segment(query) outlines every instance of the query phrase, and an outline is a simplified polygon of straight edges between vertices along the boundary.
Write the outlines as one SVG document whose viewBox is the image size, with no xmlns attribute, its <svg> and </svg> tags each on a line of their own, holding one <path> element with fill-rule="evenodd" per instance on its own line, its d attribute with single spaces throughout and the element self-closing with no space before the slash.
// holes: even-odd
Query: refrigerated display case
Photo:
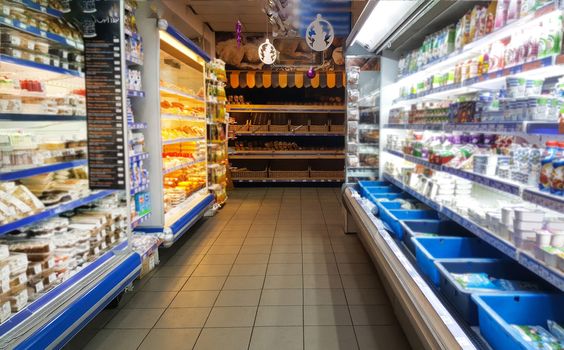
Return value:
<svg viewBox="0 0 564 350">
<path fill-rule="evenodd" d="M 207 116 L 208 158 L 208 175 L 209 187 L 215 197 L 216 208 L 221 206 L 227 201 L 227 188 L 228 144 L 229 122 L 229 115 L 226 111 L 226 101 L 225 86 L 227 79 L 225 68 L 225 62 L 215 59 L 208 63 L 206 69 Z"/>
<path fill-rule="evenodd" d="M 556 1 L 529 2 L 518 11 L 506 11 L 505 2 L 432 2 L 371 3 L 348 41 L 350 51 L 381 55 L 381 82 L 378 88 L 380 115 L 380 181 L 364 181 L 346 188 L 344 194 L 349 232 L 356 231 L 375 260 L 392 298 L 398 300 L 396 313 L 409 316 L 400 320 L 414 348 L 423 347 L 457 349 L 559 348 L 563 346 L 555 325 L 563 323 L 561 313 L 550 310 L 564 310 L 564 230 L 564 198 L 559 188 L 560 145 L 564 140 L 561 112 L 562 100 L 562 10 Z M 402 12 L 388 28 L 374 28 L 384 14 L 400 7 Z M 472 24 L 471 34 L 465 30 Z"/>
<path fill-rule="evenodd" d="M 205 87 L 206 78 L 205 65 L 210 58 L 191 41 L 178 32 L 164 21 L 155 19 L 149 4 L 140 2 L 138 9 L 137 24 L 144 41 L 144 68 L 142 72 L 142 84 L 145 90 L 145 97 L 140 103 L 140 120 L 148 125 L 149 130 L 161 130 L 146 135 L 145 141 L 150 157 L 148 161 L 150 174 L 162 174 L 162 176 L 152 176 L 149 188 L 153 215 L 138 227 L 137 231 L 158 234 L 164 242 L 164 246 L 169 246 L 203 215 L 213 202 L 213 196 L 209 194 L 207 174 L 207 133 Z"/>
<path fill-rule="evenodd" d="M 131 232 L 126 192 L 117 190 L 93 190 L 89 188 L 87 150 L 87 97 L 84 70 L 85 62 L 83 37 L 78 27 L 74 25 L 77 13 L 59 2 L 50 2 L 48 7 L 31 1 L 2 2 L 0 20 L 0 289 L 0 348 L 38 348 L 61 347 L 91 319 L 130 285 L 139 275 L 141 259 L 129 246 Z"/>
</svg>

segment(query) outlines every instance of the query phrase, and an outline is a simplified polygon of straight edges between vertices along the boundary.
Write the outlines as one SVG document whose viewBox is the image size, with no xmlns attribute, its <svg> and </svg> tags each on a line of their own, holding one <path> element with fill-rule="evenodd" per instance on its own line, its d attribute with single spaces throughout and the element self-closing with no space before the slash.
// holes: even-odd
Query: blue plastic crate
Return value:
<svg viewBox="0 0 564 350">
<path fill-rule="evenodd" d="M 466 237 L 473 237 L 472 233 L 453 221 L 447 220 L 426 220 L 424 221 L 403 221 L 402 224 L 404 233 L 403 238 L 404 243 L 410 252 L 415 255 L 415 245 L 411 238 L 419 236 L 422 234 L 435 234 L 439 236 Z"/>
<path fill-rule="evenodd" d="M 434 264 L 435 260 L 454 259 L 481 259 L 504 258 L 503 254 L 497 250 L 481 240 L 476 238 L 456 237 L 412 237 L 415 247 L 415 254 L 417 263 L 422 272 L 438 287 L 440 282 L 439 272 L 437 268 Z"/>
<path fill-rule="evenodd" d="M 515 293 L 513 294 L 493 295 L 473 294 L 472 299 L 477 303 L 480 333 L 494 350 L 538 350 L 522 340 L 518 332 L 510 325 L 537 325 L 548 329 L 547 320 L 552 320 L 561 324 L 564 324 L 564 293 L 550 294 Z"/>
<path fill-rule="evenodd" d="M 513 261 L 494 259 L 486 259 L 481 261 L 460 259 L 461 260 L 439 261 L 435 262 L 440 274 L 440 291 L 453 305 L 466 322 L 473 326 L 478 325 L 478 317 L 477 306 L 470 296 L 473 294 L 483 294 L 485 291 L 475 291 L 464 289 L 453 277 L 450 273 L 487 273 L 489 277 L 521 281 L 533 282 L 539 286 L 540 290 L 549 291 L 554 290 L 547 283 L 541 280 L 533 273 L 525 268 L 520 266 Z M 505 294 L 509 292 L 491 290 L 484 293 L 491 294 Z"/>
<path fill-rule="evenodd" d="M 358 186 L 360 193 L 363 197 L 368 197 L 369 193 L 370 193 L 368 189 L 372 187 L 385 186 L 389 186 L 390 184 L 386 182 L 380 181 L 358 181 Z"/>
<path fill-rule="evenodd" d="M 423 210 L 417 209 L 413 210 L 397 209 L 385 209 L 381 211 L 386 214 L 381 215 L 382 220 L 386 222 L 391 229 L 393 233 L 398 240 L 402 240 L 403 236 L 403 228 L 400 221 L 417 221 L 438 220 L 439 218 L 437 212 L 433 210 Z"/>
</svg>

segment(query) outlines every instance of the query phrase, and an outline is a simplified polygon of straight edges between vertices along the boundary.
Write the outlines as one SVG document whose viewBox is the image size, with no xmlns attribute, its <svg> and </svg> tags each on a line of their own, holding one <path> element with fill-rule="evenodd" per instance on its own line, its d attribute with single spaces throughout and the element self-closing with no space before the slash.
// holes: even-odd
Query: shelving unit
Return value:
<svg viewBox="0 0 564 350">
<path fill-rule="evenodd" d="M 144 40 L 144 62 L 142 76 L 142 82 L 145 98 L 139 101 L 140 121 L 146 123 L 149 130 L 162 130 L 146 135 L 145 144 L 150 154 L 148 165 L 150 174 L 160 174 L 152 177 L 149 187 L 152 214 L 135 229 L 140 233 L 157 235 L 163 242 L 164 247 L 172 245 L 209 207 L 212 196 L 208 194 L 207 167 L 206 107 L 205 98 L 205 65 L 210 59 L 192 42 L 170 26 L 164 29 L 159 29 L 149 3 L 140 2 L 137 9 L 139 34 Z"/>
<path fill-rule="evenodd" d="M 229 128 L 229 158 L 233 183 L 275 183 L 280 182 L 293 183 L 339 182 L 344 180 L 344 163 L 345 109 L 342 97 L 342 87 L 333 86 L 325 88 L 324 92 L 315 95 L 313 88 L 302 86 L 289 92 L 282 88 L 270 87 L 265 89 L 239 88 L 231 88 L 227 90 L 233 101 L 227 105 L 233 124 Z M 255 102 L 246 104 L 241 98 Z"/>
<path fill-rule="evenodd" d="M 0 74 L 2 81 L 0 100 L 10 100 L 0 111 L 0 151 L 2 155 L 0 175 L 0 185 L 4 201 L 7 194 L 14 198 L 3 202 L 3 210 L 22 194 L 11 193 L 11 188 L 26 188 L 26 201 L 33 197 L 37 198 L 32 211 L 20 211 L 13 216 L 3 211 L 0 215 L 0 244 L 9 246 L 10 255 L 14 254 L 12 233 L 18 233 L 22 242 L 41 242 L 29 229 L 55 230 L 51 226 L 55 219 L 73 218 L 80 213 L 98 211 L 104 215 L 104 222 L 84 228 L 85 232 L 95 234 L 90 238 L 78 240 L 76 231 L 67 230 L 69 223 L 62 219 L 56 233 L 48 237 L 50 248 L 40 262 L 34 251 L 22 252 L 27 264 L 21 273 L 10 267 L 10 277 L 22 281 L 22 277 L 31 282 L 10 285 L 9 292 L 4 289 L 0 304 L 0 348 L 13 349 L 35 348 L 40 349 L 62 347 L 94 317 L 122 292 L 140 275 L 141 257 L 129 248 L 131 233 L 127 218 L 128 209 L 124 204 L 127 192 L 112 190 L 91 190 L 87 189 L 86 150 L 87 143 L 85 64 L 83 38 L 72 23 L 82 15 L 69 8 L 63 12 L 30 0 L 4 2 L 0 24 L 3 34 L 3 52 L 0 56 Z M 52 190 L 33 187 L 42 178 L 52 186 L 61 186 L 61 193 L 68 195 L 57 203 L 45 198 Z M 37 27 L 18 21 L 11 11 L 17 10 L 35 21 Z M 56 21 L 64 34 L 56 34 L 45 29 L 51 21 Z M 28 40 L 25 48 L 19 47 L 25 40 L 4 41 L 6 35 Z M 59 236 L 67 240 L 63 247 L 54 237 Z M 29 270 L 31 266 L 42 271 L 35 275 Z M 142 124 L 130 124 L 135 128 L 144 128 Z M 2 257 L 1 266 L 9 266 Z M 19 157 L 11 157 L 11 152 L 17 152 Z M 143 189 L 131 187 L 132 193 Z M 122 62 L 120 71 L 126 73 Z M 130 138 L 126 134 L 124 146 Z"/>
<path fill-rule="evenodd" d="M 564 76 L 564 58 L 559 52 L 543 53 L 536 57 L 526 57 L 526 62 L 506 60 L 499 66 L 492 60 L 493 48 L 503 53 L 519 45 L 517 38 L 529 34 L 535 40 L 532 30 L 548 23 L 561 23 L 563 11 L 550 1 L 540 8 L 531 8 L 530 14 L 502 26 L 478 39 L 471 38 L 460 49 L 451 50 L 460 40 L 456 33 L 451 47 L 446 45 L 425 51 L 441 33 L 448 33 L 447 25 L 457 26 L 456 21 L 467 13 L 468 19 L 476 3 L 422 2 L 405 11 L 405 17 L 372 42 L 367 36 L 377 37 L 375 33 L 347 40 L 359 52 L 365 51 L 361 45 L 386 54 L 381 57 L 381 77 L 377 85 L 359 81 L 360 103 L 363 95 L 374 97 L 365 109 L 380 113 L 379 127 L 381 141 L 374 143 L 380 156 L 379 182 L 373 182 L 373 195 L 367 182 L 358 186 L 351 185 L 345 190 L 344 199 L 348 212 L 346 225 L 349 231 L 358 232 L 365 246 L 376 261 L 390 293 L 409 318 L 400 322 L 408 334 L 415 334 L 422 347 L 455 349 L 495 348 L 491 333 L 483 332 L 484 320 L 468 321 L 468 310 L 474 307 L 494 318 L 491 322 L 501 322 L 506 316 L 494 309 L 484 311 L 473 298 L 466 307 L 460 305 L 466 300 L 462 293 L 477 295 L 475 290 L 456 281 L 450 290 L 444 274 L 455 273 L 439 269 L 440 281 L 431 276 L 420 251 L 425 239 L 447 241 L 450 236 L 474 241 L 498 254 L 516 271 L 524 271 L 520 279 L 537 284 L 542 293 L 554 293 L 560 297 L 564 290 L 564 271 L 557 258 L 550 261 L 546 244 L 540 247 L 536 229 L 519 234 L 517 219 L 503 220 L 502 210 L 542 211 L 544 223 L 564 218 L 564 197 L 538 188 L 537 158 L 526 158 L 522 163 L 515 159 L 521 150 L 539 150 L 539 159 L 548 140 L 564 141 L 561 122 L 551 114 L 534 109 L 518 114 L 515 101 L 550 98 L 560 91 L 558 79 Z M 511 82 L 534 81 L 540 87 L 538 92 L 516 93 Z M 534 310 L 519 310 L 520 315 L 530 314 L 514 324 L 548 326 L 541 318 L 534 319 Z M 434 219 L 419 219 L 414 208 L 437 219 L 441 225 L 455 225 L 443 232 L 429 228 Z M 360 20 L 354 33 L 359 33 L 372 25 L 366 21 L 377 21 L 374 15 Z M 485 98 L 485 103 L 465 114 L 458 107 Z M 517 300 L 525 291 L 502 290 L 492 291 Z M 395 209 L 396 195 L 416 207 Z M 484 73 L 472 68 L 484 57 Z M 451 259 L 472 264 L 458 252 Z M 483 271 L 490 278 L 518 278 L 496 276 L 495 272 Z M 555 234 L 548 224 L 541 223 L 541 227 Z M 433 259 L 438 259 L 441 253 L 429 252 Z M 430 63 L 420 66 L 421 62 L 434 56 Z M 398 216 L 397 227 L 393 223 L 393 215 Z M 452 183 L 455 187 L 451 193 L 447 188 Z M 518 339 L 517 333 L 505 336 Z M 380 13 L 376 3 L 373 14 Z M 444 49 L 453 52 L 437 54 Z M 559 309 L 562 304 L 550 306 Z M 379 197 L 378 191 L 387 192 Z M 401 57 L 399 61 L 389 57 Z"/>
</svg>

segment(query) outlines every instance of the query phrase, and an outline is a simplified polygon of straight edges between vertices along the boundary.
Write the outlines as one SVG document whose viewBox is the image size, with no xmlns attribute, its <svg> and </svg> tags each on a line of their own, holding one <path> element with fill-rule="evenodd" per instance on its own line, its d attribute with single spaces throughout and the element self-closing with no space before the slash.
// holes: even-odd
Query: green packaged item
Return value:
<svg viewBox="0 0 564 350">
<path fill-rule="evenodd" d="M 560 342 L 564 342 L 564 327 L 556 322 L 551 320 L 548 320 L 547 322 L 550 333 L 557 338 Z"/>
<path fill-rule="evenodd" d="M 564 343 L 560 341 L 549 332 L 541 326 L 519 325 L 512 325 L 513 328 L 516 329 L 519 334 L 523 340 L 531 345 L 534 349 L 545 350 L 560 350 L 564 349 Z"/>
<path fill-rule="evenodd" d="M 478 289 L 495 290 L 499 290 L 499 287 L 494 284 L 486 273 L 474 273 L 458 274 L 452 273 L 452 275 L 455 279 L 463 288 L 468 289 Z"/>
</svg>

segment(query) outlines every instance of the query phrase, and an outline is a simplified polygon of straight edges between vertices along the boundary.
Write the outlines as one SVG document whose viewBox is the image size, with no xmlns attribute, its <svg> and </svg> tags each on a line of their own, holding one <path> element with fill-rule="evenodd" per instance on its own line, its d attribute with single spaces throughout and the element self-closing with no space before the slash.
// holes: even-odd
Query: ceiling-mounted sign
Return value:
<svg viewBox="0 0 564 350">
<path fill-rule="evenodd" d="M 317 14 L 317 16 L 315 20 L 311 22 L 307 28 L 305 37 L 307 45 L 314 51 L 324 51 L 330 47 L 334 39 L 335 34 L 333 27 L 330 22 L 323 18 L 321 14 Z"/>
<path fill-rule="evenodd" d="M 265 39 L 267 40 L 259 46 L 258 51 L 259 57 L 262 62 L 269 65 L 273 64 L 276 60 L 277 56 L 277 52 L 275 46 L 270 43 L 269 39 Z"/>
</svg>

